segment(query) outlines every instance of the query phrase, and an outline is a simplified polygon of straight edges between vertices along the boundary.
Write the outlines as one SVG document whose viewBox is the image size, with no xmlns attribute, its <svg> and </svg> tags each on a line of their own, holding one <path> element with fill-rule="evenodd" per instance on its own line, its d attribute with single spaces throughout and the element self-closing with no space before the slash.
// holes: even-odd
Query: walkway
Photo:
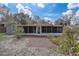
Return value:
<svg viewBox="0 0 79 59">
<path fill-rule="evenodd" d="M 26 39 L 28 39 L 28 45 L 26 46 L 30 47 L 34 47 L 47 48 L 52 48 L 52 47 L 56 48 L 56 45 L 55 45 L 50 42 L 50 38 L 49 40 L 47 36 L 27 36 Z"/>
</svg>

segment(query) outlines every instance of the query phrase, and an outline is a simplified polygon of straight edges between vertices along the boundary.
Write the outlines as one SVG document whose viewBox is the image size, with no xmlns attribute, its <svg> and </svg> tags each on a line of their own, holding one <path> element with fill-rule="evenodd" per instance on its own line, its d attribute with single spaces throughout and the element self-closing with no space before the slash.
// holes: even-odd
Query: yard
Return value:
<svg viewBox="0 0 79 59">
<path fill-rule="evenodd" d="M 57 56 L 61 55 L 60 56 L 64 54 L 60 54 L 60 53 L 58 49 L 57 51 L 57 46 L 51 43 L 49 39 L 47 38 L 49 37 L 45 37 L 31 36 L 25 36 L 20 39 L 17 39 L 13 36 L 15 35 L 1 35 L 0 40 L 0 57 L 1 55 L 4 56 Z"/>
</svg>

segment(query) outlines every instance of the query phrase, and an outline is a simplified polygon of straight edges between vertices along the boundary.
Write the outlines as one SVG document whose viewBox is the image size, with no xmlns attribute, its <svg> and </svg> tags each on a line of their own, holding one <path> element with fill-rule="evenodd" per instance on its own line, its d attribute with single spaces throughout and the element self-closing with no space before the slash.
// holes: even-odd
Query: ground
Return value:
<svg viewBox="0 0 79 59">
<path fill-rule="evenodd" d="M 5 40 L 1 41 L 0 44 L 0 55 L 5 56 L 57 56 L 61 55 L 60 56 L 64 54 L 60 54 L 59 51 L 57 50 L 57 46 L 51 43 L 49 39 L 47 38 L 49 37 L 43 36 L 25 36 L 20 39 L 16 39 L 14 36 L 8 35 L 6 35 L 4 36 Z"/>
</svg>

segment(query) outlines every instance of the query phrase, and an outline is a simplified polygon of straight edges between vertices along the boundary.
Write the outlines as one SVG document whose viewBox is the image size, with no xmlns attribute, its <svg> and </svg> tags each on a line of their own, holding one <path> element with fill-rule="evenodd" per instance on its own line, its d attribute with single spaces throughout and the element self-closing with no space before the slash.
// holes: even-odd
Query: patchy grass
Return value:
<svg viewBox="0 0 79 59">
<path fill-rule="evenodd" d="M 2 37 L 6 34 L 4 33 L 0 33 L 0 41 L 4 40 L 6 38 Z"/>
<path fill-rule="evenodd" d="M 58 46 L 62 43 L 63 40 L 62 39 L 64 38 L 60 37 L 52 37 L 50 40 L 50 41 Z"/>
</svg>

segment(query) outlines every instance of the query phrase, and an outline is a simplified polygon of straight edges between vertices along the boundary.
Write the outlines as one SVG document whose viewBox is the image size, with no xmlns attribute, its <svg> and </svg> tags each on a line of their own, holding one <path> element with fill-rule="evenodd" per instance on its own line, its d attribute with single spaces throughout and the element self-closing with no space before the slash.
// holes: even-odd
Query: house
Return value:
<svg viewBox="0 0 79 59">
<path fill-rule="evenodd" d="M 62 35 L 63 31 L 63 26 L 61 25 L 54 25 L 51 23 L 44 22 L 40 22 L 30 23 L 30 22 L 27 24 L 18 24 L 14 19 L 13 15 L 10 15 L 5 18 L 8 20 L 0 21 L 0 32 L 6 33 L 9 34 L 15 34 L 16 33 L 16 29 L 18 32 L 19 30 L 17 30 L 17 28 L 17 27 L 22 29 L 22 33 L 21 31 L 20 34 L 29 35 L 50 35 L 48 34 L 53 35 Z"/>
<path fill-rule="evenodd" d="M 7 33 L 8 34 L 12 34 L 16 33 L 16 27 L 24 29 L 23 30 L 23 32 L 19 34 L 32 35 L 50 35 L 48 34 L 53 35 L 62 35 L 63 31 L 63 26 L 61 25 L 57 25 L 49 24 L 45 23 L 47 24 L 39 24 L 35 23 L 37 24 L 31 24 L 23 25 L 19 24 L 21 25 L 14 23 L 7 23 L 9 24 L 5 23 L 0 23 L 0 32 Z"/>
</svg>

